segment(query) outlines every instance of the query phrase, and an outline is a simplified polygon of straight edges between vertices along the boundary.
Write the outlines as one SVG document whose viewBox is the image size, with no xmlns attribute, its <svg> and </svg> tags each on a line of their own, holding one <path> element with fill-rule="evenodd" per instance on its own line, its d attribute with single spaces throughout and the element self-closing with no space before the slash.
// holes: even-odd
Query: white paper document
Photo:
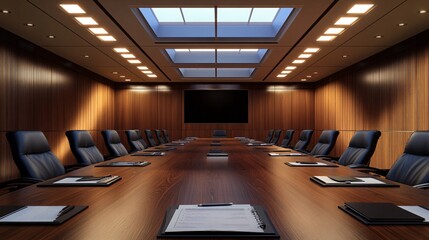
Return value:
<svg viewBox="0 0 429 240">
<path fill-rule="evenodd" d="M 321 162 L 310 163 L 294 162 L 288 162 L 288 164 L 295 166 L 324 166 L 328 165 L 328 164 Z"/>
<path fill-rule="evenodd" d="M 77 181 L 83 177 L 67 177 L 60 180 L 53 182 L 53 184 L 94 184 L 99 182 L 101 180 L 87 181 Z"/>
<path fill-rule="evenodd" d="M 302 156 L 305 154 L 299 153 L 280 153 L 270 152 L 269 155 L 272 156 Z"/>
<path fill-rule="evenodd" d="M 59 213 L 65 206 L 26 206 L 21 209 L 6 216 L 0 219 L 0 222 L 26 222 L 30 223 L 35 222 L 53 222 L 56 220 Z"/>
<path fill-rule="evenodd" d="M 403 209 L 421 217 L 425 219 L 424 223 L 425 222 L 429 222 L 429 210 L 421 207 L 419 206 L 397 206 Z"/>
<path fill-rule="evenodd" d="M 191 232 L 214 231 L 241 232 L 264 232 L 257 214 L 252 206 L 248 205 L 217 206 L 215 207 L 199 207 L 195 205 L 181 205 L 176 210 L 171 220 L 166 229 L 166 232 Z"/>
<path fill-rule="evenodd" d="M 355 182 L 339 182 L 332 179 L 327 176 L 316 176 L 314 177 L 328 184 L 336 184 L 341 183 L 354 185 L 352 184 L 369 184 L 367 185 L 376 184 L 386 184 L 386 183 L 377 179 L 370 177 L 355 177 L 355 178 L 363 181 Z"/>
</svg>

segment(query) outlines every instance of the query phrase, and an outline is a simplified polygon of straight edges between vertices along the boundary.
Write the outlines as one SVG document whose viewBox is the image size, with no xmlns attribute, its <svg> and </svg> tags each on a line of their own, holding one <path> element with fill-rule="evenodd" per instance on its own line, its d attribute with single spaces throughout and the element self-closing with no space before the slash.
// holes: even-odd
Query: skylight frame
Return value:
<svg viewBox="0 0 429 240">
<path fill-rule="evenodd" d="M 182 78 L 214 78 L 218 79 L 225 78 L 251 78 L 254 73 L 256 70 L 256 68 L 224 68 L 220 67 L 204 68 L 188 68 L 184 67 L 186 68 L 178 68 L 178 72 L 180 73 Z"/>
<path fill-rule="evenodd" d="M 257 49 L 229 49 L 225 48 L 215 49 L 181 49 L 183 48 L 175 49 L 170 48 L 164 50 L 166 54 L 174 64 L 215 64 L 219 63 L 224 64 L 258 64 L 262 63 L 265 58 L 268 54 L 269 50 L 265 48 Z"/>
</svg>

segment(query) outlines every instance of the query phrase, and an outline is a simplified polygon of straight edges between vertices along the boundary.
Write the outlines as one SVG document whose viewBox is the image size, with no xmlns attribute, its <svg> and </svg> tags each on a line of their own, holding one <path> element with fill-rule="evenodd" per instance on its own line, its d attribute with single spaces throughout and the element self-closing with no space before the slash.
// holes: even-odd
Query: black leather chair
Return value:
<svg viewBox="0 0 429 240">
<path fill-rule="evenodd" d="M 270 129 L 268 132 L 267 136 L 264 142 L 266 143 L 270 143 L 272 138 L 273 138 L 274 133 L 274 129 Z"/>
<path fill-rule="evenodd" d="M 155 140 L 150 129 L 146 129 L 145 132 L 145 134 L 150 146 L 153 147 L 160 145 L 155 141 Z"/>
<path fill-rule="evenodd" d="M 357 131 L 351 139 L 349 145 L 343 153 L 338 160 L 339 164 L 353 168 L 362 167 L 369 165 L 372 156 L 376 148 L 377 142 L 381 135 L 381 132 L 376 130 L 365 130 L 361 131 Z"/>
<path fill-rule="evenodd" d="M 339 135 L 339 131 L 333 130 L 323 130 L 321 134 L 318 141 L 309 154 L 312 155 L 329 155 L 329 154 L 335 145 L 338 135 Z"/>
<path fill-rule="evenodd" d="M 277 129 L 276 131 L 275 129 L 272 139 L 271 138 L 270 143 L 273 143 L 275 146 L 279 140 L 280 136 L 282 132 L 282 130 L 281 129 Z"/>
<path fill-rule="evenodd" d="M 289 148 L 295 131 L 293 130 L 286 130 L 285 135 L 280 145 L 280 146 L 285 148 Z"/>
<path fill-rule="evenodd" d="M 103 130 L 102 133 L 103 138 L 106 146 L 112 158 L 113 157 L 117 157 L 124 156 L 128 154 L 128 152 L 124 146 L 121 142 L 119 135 L 116 130 Z"/>
<path fill-rule="evenodd" d="M 163 131 L 164 137 L 167 143 L 171 142 L 168 132 L 166 129 L 161 130 Z"/>
<path fill-rule="evenodd" d="M 166 140 L 165 140 L 163 135 L 161 131 L 162 130 L 157 129 L 153 130 L 155 131 L 155 134 L 159 143 L 161 144 L 165 144 L 166 142 Z"/>
<path fill-rule="evenodd" d="M 18 168 L 22 177 L 28 182 L 35 183 L 55 177 L 65 174 L 65 168 L 51 150 L 48 142 L 44 134 L 40 131 L 15 131 L 11 132 L 7 132 L 6 136 L 9 143 L 14 161 Z"/>
<path fill-rule="evenodd" d="M 298 142 L 295 145 L 293 149 L 299 151 L 307 152 L 306 151 L 306 149 L 310 142 L 314 131 L 312 130 L 303 130 L 300 135 Z"/>
<path fill-rule="evenodd" d="M 91 135 L 88 131 L 82 130 L 70 130 L 65 133 L 67 137 L 69 142 L 70 148 L 79 165 L 89 165 L 104 161 L 104 157 L 96 146 Z"/>
<path fill-rule="evenodd" d="M 143 150 L 149 147 L 149 146 L 143 138 L 142 138 L 140 130 L 126 130 L 125 133 L 127 137 L 128 142 L 131 148 L 131 152 L 134 152 Z"/>
<path fill-rule="evenodd" d="M 227 137 L 227 133 L 226 130 L 214 130 L 213 133 L 212 137 L 215 138 L 225 138 Z"/>
</svg>

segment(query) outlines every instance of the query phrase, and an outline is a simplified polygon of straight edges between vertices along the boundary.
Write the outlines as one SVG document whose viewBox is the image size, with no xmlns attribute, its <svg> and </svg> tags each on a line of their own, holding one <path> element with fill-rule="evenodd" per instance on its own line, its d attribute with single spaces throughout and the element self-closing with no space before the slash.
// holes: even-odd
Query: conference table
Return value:
<svg viewBox="0 0 429 240">
<path fill-rule="evenodd" d="M 408 225 L 367 226 L 338 208 L 346 202 L 389 202 L 399 205 L 429 205 L 429 190 L 422 190 L 403 185 L 394 188 L 372 187 L 322 187 L 309 179 L 316 175 L 332 175 L 363 176 L 367 174 L 345 167 L 289 167 L 284 162 L 300 160 L 313 161 L 313 157 L 272 157 L 268 155 L 269 149 L 274 147 L 256 147 L 248 146 L 233 138 L 212 139 L 208 138 L 201 138 L 168 152 L 163 156 L 148 157 L 127 155 L 109 161 L 151 161 L 147 167 L 96 167 L 92 165 L 68 173 L 69 176 L 104 175 L 109 174 L 121 176 L 121 180 L 107 187 L 40 187 L 34 185 L 0 196 L 0 205 L 88 205 L 87 209 L 60 225 L 53 226 L 35 225 L 18 226 L 14 225 L 0 225 L 0 239 L 155 239 L 163 222 L 166 210 L 170 207 L 181 204 L 228 202 L 263 206 L 282 239 L 340 239 L 344 240 L 357 239 L 429 239 L 429 225 Z M 205 154 L 211 149 L 222 149 L 229 153 L 229 157 L 209 157 Z M 210 146 L 213 140 L 221 141 L 221 146 Z"/>
</svg>

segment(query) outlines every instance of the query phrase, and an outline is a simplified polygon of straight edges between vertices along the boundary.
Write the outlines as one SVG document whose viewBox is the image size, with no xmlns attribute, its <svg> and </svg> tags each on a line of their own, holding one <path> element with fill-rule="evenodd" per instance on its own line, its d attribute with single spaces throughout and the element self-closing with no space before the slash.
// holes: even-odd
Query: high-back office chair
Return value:
<svg viewBox="0 0 429 240">
<path fill-rule="evenodd" d="M 124 146 L 121 142 L 119 135 L 116 130 L 103 130 L 102 133 L 103 138 L 106 146 L 109 152 L 112 157 L 117 157 L 124 156 L 128 154 L 128 152 Z"/>
<path fill-rule="evenodd" d="M 159 143 L 161 144 L 165 144 L 166 142 L 166 140 L 165 140 L 163 135 L 161 131 L 162 130 L 157 129 L 153 130 L 155 131 L 155 134 L 157 138 Z"/>
<path fill-rule="evenodd" d="M 271 138 L 270 143 L 274 143 L 272 144 L 276 145 L 279 139 L 282 132 L 282 130 L 281 129 L 277 129 L 276 131 L 275 129 L 272 139 Z"/>
<path fill-rule="evenodd" d="M 285 148 L 289 148 L 295 131 L 293 130 L 286 130 L 285 135 L 280 145 L 280 146 Z"/>
<path fill-rule="evenodd" d="M 52 152 L 45 136 L 41 131 L 13 131 L 6 134 L 7 139 L 9 143 L 14 161 L 18 168 L 22 177 L 31 180 L 35 183 L 65 174 L 65 169 L 56 156 Z"/>
<path fill-rule="evenodd" d="M 274 134 L 274 129 L 270 129 L 268 132 L 267 136 L 264 142 L 266 143 L 270 143 L 272 138 Z"/>
<path fill-rule="evenodd" d="M 293 149 L 299 151 L 306 151 L 306 149 L 310 142 L 314 131 L 312 130 L 303 130 L 300 135 L 298 142 L 295 145 Z"/>
<path fill-rule="evenodd" d="M 377 142 L 381 135 L 381 131 L 371 130 L 367 130 L 363 131 L 357 131 L 351 139 L 347 148 L 343 153 L 338 160 L 339 164 L 353 168 L 358 167 L 369 165 L 371 158 L 376 148 Z"/>
<path fill-rule="evenodd" d="M 134 152 L 143 150 L 149 147 L 149 146 L 143 138 L 142 138 L 140 130 L 126 130 L 125 133 L 127 137 L 128 142 L 131 148 L 131 152 Z"/>
<path fill-rule="evenodd" d="M 91 135 L 88 131 L 82 130 L 70 130 L 65 133 L 68 139 L 71 150 L 79 165 L 89 165 L 104 161 L 104 157 L 96 146 Z"/>
<path fill-rule="evenodd" d="M 335 145 L 337 138 L 339 134 L 339 131 L 333 130 L 323 130 L 321 134 L 318 141 L 310 153 L 310 155 L 329 155 L 329 154 Z"/>
<path fill-rule="evenodd" d="M 155 140 L 150 129 L 146 129 L 145 132 L 145 134 L 149 143 L 150 146 L 153 147 L 154 147 L 159 145 Z"/>
<path fill-rule="evenodd" d="M 163 131 L 164 137 L 167 143 L 171 142 L 168 132 L 166 129 L 161 130 Z"/>
<path fill-rule="evenodd" d="M 227 133 L 226 130 L 214 130 L 213 133 L 212 137 L 215 138 L 225 138 L 227 137 Z"/>
</svg>

